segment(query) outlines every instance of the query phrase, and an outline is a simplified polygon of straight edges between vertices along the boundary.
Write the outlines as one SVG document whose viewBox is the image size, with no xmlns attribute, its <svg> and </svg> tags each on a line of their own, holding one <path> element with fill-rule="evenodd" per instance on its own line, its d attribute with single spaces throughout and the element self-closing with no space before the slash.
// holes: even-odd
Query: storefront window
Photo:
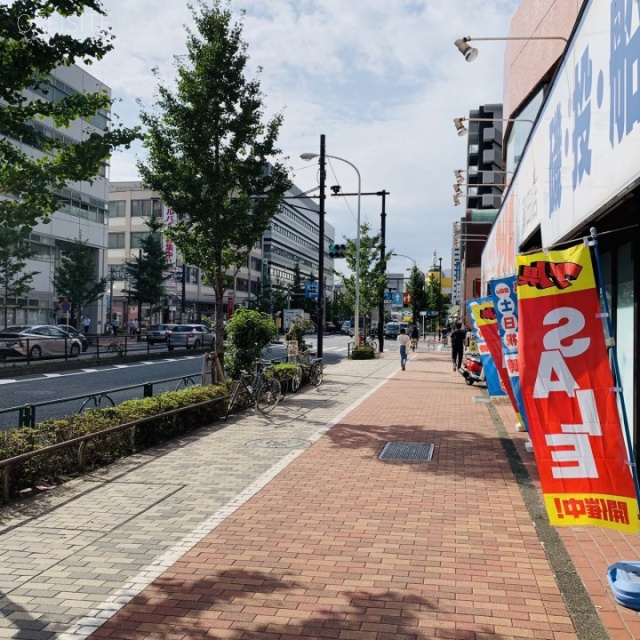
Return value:
<svg viewBox="0 0 640 640">
<path fill-rule="evenodd" d="M 618 275 L 615 316 L 616 320 L 616 350 L 628 422 L 630 426 L 634 424 L 633 397 L 633 388 L 634 378 L 633 374 L 634 354 L 634 306 L 635 302 L 634 267 L 631 244 L 629 243 L 620 247 L 617 252 L 617 269 Z"/>
<path fill-rule="evenodd" d="M 521 157 L 526 142 L 533 126 L 530 122 L 514 122 L 507 142 L 506 167 L 507 171 L 515 171 Z M 535 121 L 542 104 L 544 92 L 541 88 L 531 99 L 527 105 L 515 118 Z"/>
</svg>

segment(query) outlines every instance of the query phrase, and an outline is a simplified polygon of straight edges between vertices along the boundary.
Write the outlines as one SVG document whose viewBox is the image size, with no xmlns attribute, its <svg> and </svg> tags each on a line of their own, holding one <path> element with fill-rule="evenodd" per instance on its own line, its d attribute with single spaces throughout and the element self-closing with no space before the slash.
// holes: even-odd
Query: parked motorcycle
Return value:
<svg viewBox="0 0 640 640">
<path fill-rule="evenodd" d="M 480 354 L 476 352 L 467 352 L 465 359 L 458 371 L 465 379 L 466 384 L 472 385 L 476 382 L 485 383 L 485 377 Z"/>
</svg>

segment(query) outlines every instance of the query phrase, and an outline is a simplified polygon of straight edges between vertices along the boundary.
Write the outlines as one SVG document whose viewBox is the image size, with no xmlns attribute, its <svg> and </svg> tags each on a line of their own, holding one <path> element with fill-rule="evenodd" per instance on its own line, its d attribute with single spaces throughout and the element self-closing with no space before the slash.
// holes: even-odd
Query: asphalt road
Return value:
<svg viewBox="0 0 640 640">
<path fill-rule="evenodd" d="M 86 409 L 111 406 L 110 398 L 116 404 L 125 400 L 143 396 L 143 385 L 152 383 L 154 394 L 201 382 L 203 355 L 177 350 L 167 354 L 167 358 L 119 364 L 112 362 L 98 367 L 82 368 L 82 360 L 78 359 L 78 369 L 54 371 L 4 379 L 0 379 L 0 411 L 11 408 L 16 410 L 0 414 L 0 430 L 18 426 L 18 408 L 28 404 L 51 403 L 36 407 L 36 421 L 65 416 L 79 412 L 84 404 Z M 347 356 L 347 343 L 353 339 L 338 335 L 324 336 L 324 361 L 329 364 Z M 271 349 L 262 355 L 269 359 L 285 359 L 285 345 L 272 345 Z M 100 396 L 103 392 L 135 385 L 135 388 L 109 393 L 105 396 Z M 310 336 L 306 339 L 315 350 L 316 336 Z M 63 402 L 59 401 L 68 398 L 77 398 Z"/>
</svg>

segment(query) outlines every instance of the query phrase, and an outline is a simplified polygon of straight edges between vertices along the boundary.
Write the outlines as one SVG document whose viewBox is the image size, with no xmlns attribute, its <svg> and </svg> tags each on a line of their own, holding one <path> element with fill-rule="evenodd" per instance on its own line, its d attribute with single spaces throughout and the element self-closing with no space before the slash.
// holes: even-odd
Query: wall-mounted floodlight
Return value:
<svg viewBox="0 0 640 640">
<path fill-rule="evenodd" d="M 464 136 L 469 132 L 462 122 L 466 121 L 471 122 L 473 121 L 480 122 L 527 122 L 533 124 L 534 121 L 530 119 L 518 118 L 468 118 L 462 117 L 453 119 L 458 135 L 459 136 Z"/>
<path fill-rule="evenodd" d="M 454 124 L 456 128 L 457 132 L 459 136 L 463 136 L 467 134 L 467 130 L 463 123 L 464 118 L 454 118 Z"/>
<path fill-rule="evenodd" d="M 497 173 L 512 174 L 515 172 L 501 169 L 477 170 L 465 170 L 455 169 L 454 174 L 458 183 L 461 184 L 464 182 L 463 174 L 473 175 L 485 173 Z"/>
<path fill-rule="evenodd" d="M 474 61 L 478 54 L 478 49 L 469 45 L 468 42 L 471 38 L 461 38 L 454 41 L 455 45 L 468 62 Z"/>
<path fill-rule="evenodd" d="M 468 62 L 475 60 L 478 55 L 478 49 L 469 45 L 469 41 L 498 41 L 521 40 L 525 41 L 534 40 L 560 40 L 568 44 L 568 39 L 560 36 L 523 36 L 501 37 L 488 37 L 474 38 L 467 36 L 454 41 L 455 45 Z"/>
</svg>

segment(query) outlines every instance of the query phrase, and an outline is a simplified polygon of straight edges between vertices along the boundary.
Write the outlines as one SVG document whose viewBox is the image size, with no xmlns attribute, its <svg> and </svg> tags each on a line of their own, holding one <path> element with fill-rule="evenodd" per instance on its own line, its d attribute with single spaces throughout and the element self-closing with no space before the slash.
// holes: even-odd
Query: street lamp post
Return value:
<svg viewBox="0 0 640 640">
<path fill-rule="evenodd" d="M 440 325 L 442 326 L 442 316 L 441 318 L 442 310 L 442 257 L 439 257 L 439 282 L 438 305 L 438 316 Z"/>
<path fill-rule="evenodd" d="M 360 225 L 361 203 L 361 176 L 359 171 L 355 165 L 349 161 L 343 158 L 324 153 L 324 158 L 331 158 L 344 162 L 352 167 L 356 172 L 358 180 L 357 199 L 357 223 L 356 246 L 355 277 L 355 298 L 354 321 L 354 335 L 357 336 L 357 344 L 359 344 L 359 292 L 360 276 L 359 272 L 360 264 Z M 304 160 L 310 160 L 320 156 L 314 153 L 303 153 L 300 157 Z M 324 252 L 324 238 L 320 238 L 322 250 Z"/>
</svg>

